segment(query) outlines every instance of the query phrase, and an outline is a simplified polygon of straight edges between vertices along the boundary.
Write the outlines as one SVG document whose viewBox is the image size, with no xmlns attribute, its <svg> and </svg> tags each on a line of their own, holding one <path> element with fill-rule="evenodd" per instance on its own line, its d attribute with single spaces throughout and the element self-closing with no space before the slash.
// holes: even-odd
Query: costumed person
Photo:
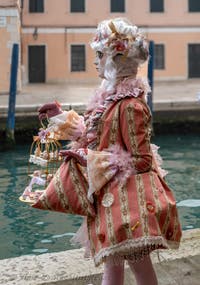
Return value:
<svg viewBox="0 0 200 285">
<path fill-rule="evenodd" d="M 44 105 L 39 111 L 41 117 L 49 114 L 49 118 L 54 122 L 61 117 L 66 122 L 57 124 L 56 132 L 59 137 L 72 140 L 70 149 L 62 151 L 65 161 L 51 182 L 46 192 L 33 207 L 52 210 L 56 210 L 76 212 L 73 208 L 79 203 L 79 210 L 85 217 L 83 224 L 73 240 L 81 242 L 87 247 L 88 252 L 93 258 L 96 266 L 104 263 L 104 271 L 102 285 L 123 285 L 124 273 L 124 262 L 127 261 L 134 274 L 138 285 L 154 285 L 158 284 L 156 275 L 151 262 L 150 253 L 155 250 L 160 249 L 178 248 L 181 236 L 181 230 L 174 196 L 163 178 L 164 172 L 160 166 L 160 159 L 155 146 L 150 144 L 151 132 L 151 114 L 146 102 L 150 89 L 147 81 L 137 76 L 138 69 L 142 63 L 148 60 L 148 43 L 145 37 L 138 28 L 125 19 L 117 18 L 110 20 L 105 20 L 98 25 L 96 33 L 91 45 L 96 53 L 95 65 L 99 75 L 103 80 L 101 86 L 96 91 L 87 108 L 84 118 L 73 115 L 71 119 L 67 119 L 68 114 L 63 112 L 60 106 L 54 103 Z"/>
</svg>

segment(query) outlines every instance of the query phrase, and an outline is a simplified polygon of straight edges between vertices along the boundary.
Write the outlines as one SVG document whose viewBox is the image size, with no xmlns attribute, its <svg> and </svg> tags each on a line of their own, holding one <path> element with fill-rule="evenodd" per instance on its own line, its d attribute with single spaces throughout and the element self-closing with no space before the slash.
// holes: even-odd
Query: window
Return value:
<svg viewBox="0 0 200 285">
<path fill-rule="evenodd" d="M 71 70 L 72 72 L 77 71 L 85 71 L 85 46 L 83 45 L 72 45 L 71 48 Z"/>
<path fill-rule="evenodd" d="M 200 78 L 200 44 L 198 43 L 194 43 L 192 44 L 188 44 L 188 74 L 189 78 Z"/>
<path fill-rule="evenodd" d="M 150 12 L 164 12 L 164 0 L 150 0 Z"/>
<path fill-rule="evenodd" d="M 29 12 L 32 13 L 43 13 L 44 11 L 44 0 L 29 0 Z"/>
<path fill-rule="evenodd" d="M 125 0 L 111 0 L 111 12 L 125 12 Z"/>
<path fill-rule="evenodd" d="M 156 69 L 160 69 L 160 70 L 165 68 L 165 48 L 163 44 L 155 44 L 154 47 L 154 68 Z"/>
<path fill-rule="evenodd" d="M 71 0 L 70 4 L 71 10 L 71 12 L 85 12 L 85 0 Z"/>
<path fill-rule="evenodd" d="M 200 1 L 198 0 L 189 0 L 189 4 L 188 2 L 189 6 L 189 12 L 200 12 Z"/>
</svg>

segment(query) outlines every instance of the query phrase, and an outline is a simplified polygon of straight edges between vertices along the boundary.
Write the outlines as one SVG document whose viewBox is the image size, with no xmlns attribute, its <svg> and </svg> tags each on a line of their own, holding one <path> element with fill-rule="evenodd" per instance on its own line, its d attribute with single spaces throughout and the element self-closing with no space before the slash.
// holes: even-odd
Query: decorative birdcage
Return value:
<svg viewBox="0 0 200 285">
<path fill-rule="evenodd" d="M 39 130 L 38 136 L 33 136 L 33 141 L 30 148 L 30 154 L 28 164 L 28 176 L 29 182 L 22 195 L 19 197 L 20 201 L 30 203 L 34 203 L 37 199 L 43 192 L 48 185 L 55 173 L 59 167 L 62 161 L 61 157 L 59 155 L 59 150 L 61 149 L 61 145 L 55 136 L 55 132 L 50 132 L 49 129 L 44 127 Z"/>
</svg>

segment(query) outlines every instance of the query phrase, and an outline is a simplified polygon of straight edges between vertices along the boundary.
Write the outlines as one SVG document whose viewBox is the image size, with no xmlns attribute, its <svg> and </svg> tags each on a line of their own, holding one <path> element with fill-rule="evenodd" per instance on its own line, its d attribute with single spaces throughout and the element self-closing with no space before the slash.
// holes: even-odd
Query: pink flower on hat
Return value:
<svg viewBox="0 0 200 285">
<path fill-rule="evenodd" d="M 116 51 L 123 51 L 127 48 L 126 47 L 123 41 L 116 41 L 115 46 Z"/>
</svg>

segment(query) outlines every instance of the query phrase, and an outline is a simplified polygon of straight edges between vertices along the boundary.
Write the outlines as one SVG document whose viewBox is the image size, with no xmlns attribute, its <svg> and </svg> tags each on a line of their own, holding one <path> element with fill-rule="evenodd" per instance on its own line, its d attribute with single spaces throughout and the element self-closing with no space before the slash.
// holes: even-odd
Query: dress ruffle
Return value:
<svg viewBox="0 0 200 285">
<path fill-rule="evenodd" d="M 104 248 L 99 251 L 94 257 L 94 260 L 95 266 L 99 266 L 102 262 L 105 262 L 108 258 L 110 263 L 117 264 L 124 260 L 124 259 L 128 259 L 132 261 L 132 262 L 136 262 L 142 260 L 145 256 L 150 254 L 153 250 L 158 249 L 166 249 L 170 248 L 172 249 L 176 249 L 179 247 L 179 243 L 175 241 L 169 241 L 165 240 L 162 236 L 147 236 L 149 237 L 145 237 L 136 239 L 132 239 L 126 240 L 120 243 L 118 243 L 108 248 Z"/>
</svg>

